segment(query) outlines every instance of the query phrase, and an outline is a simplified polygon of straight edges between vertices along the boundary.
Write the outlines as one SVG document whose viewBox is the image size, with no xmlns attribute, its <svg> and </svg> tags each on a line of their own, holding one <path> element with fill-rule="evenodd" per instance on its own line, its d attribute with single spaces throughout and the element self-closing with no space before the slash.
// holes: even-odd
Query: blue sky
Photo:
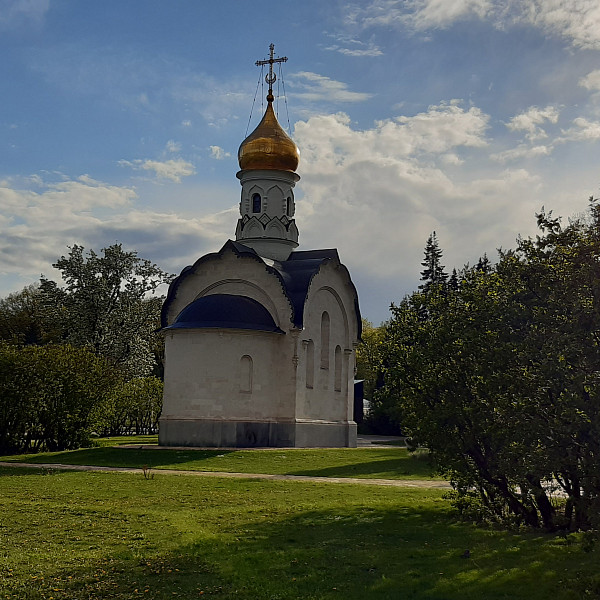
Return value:
<svg viewBox="0 0 600 600">
<path fill-rule="evenodd" d="M 43 275 L 55 276 L 51 264 L 75 243 L 97 250 L 118 241 L 173 273 L 234 237 L 240 188 L 236 155 L 240 143 L 261 117 L 261 88 L 252 110 L 260 72 L 254 61 L 266 58 L 272 41 L 277 55 L 287 55 L 278 105 L 280 123 L 289 127 L 301 153 L 296 215 L 301 249 L 337 247 L 355 282 L 364 316 L 377 323 L 388 318 L 388 307 L 418 286 L 424 242 L 436 230 L 448 269 L 475 262 L 484 253 L 494 260 L 498 247 L 514 247 L 517 235 L 535 235 L 535 214 L 543 206 L 566 218 L 582 213 L 600 185 L 600 4 L 595 0 L 446 0 L 280 1 L 104 0 L 95 3 L 70 0 L 0 0 L 0 297 L 20 289 Z"/>
</svg>

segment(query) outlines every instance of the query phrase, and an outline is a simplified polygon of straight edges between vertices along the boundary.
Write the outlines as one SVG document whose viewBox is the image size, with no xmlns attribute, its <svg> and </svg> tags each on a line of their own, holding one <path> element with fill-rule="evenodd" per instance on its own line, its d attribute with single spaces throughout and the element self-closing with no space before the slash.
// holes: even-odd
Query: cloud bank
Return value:
<svg viewBox="0 0 600 600">
<path fill-rule="evenodd" d="M 558 36 L 575 48 L 596 50 L 600 50 L 600 4 L 595 0 L 413 0 L 374 0 L 366 5 L 350 4 L 346 11 L 346 26 L 361 29 L 380 27 L 396 27 L 415 32 L 447 28 L 459 21 L 471 19 L 486 20 L 497 28 L 502 29 L 518 26 L 527 26 L 535 28 L 547 35 Z"/>
</svg>

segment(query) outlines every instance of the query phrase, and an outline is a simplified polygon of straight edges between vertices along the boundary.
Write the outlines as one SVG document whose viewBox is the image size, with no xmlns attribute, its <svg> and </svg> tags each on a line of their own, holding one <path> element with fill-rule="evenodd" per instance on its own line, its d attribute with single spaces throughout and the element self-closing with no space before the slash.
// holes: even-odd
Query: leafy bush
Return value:
<svg viewBox="0 0 600 600">
<path fill-rule="evenodd" d="M 484 518 L 537 527 L 583 529 L 597 528 L 600 511 L 600 274 L 600 207 L 592 200 L 588 216 L 563 227 L 559 220 L 543 213 L 537 217 L 542 234 L 535 240 L 521 239 L 515 251 L 501 252 L 497 266 L 465 268 L 453 288 L 444 281 L 407 297 L 393 309 L 384 340 L 386 373 L 382 398 L 402 416 L 402 425 L 415 443 L 428 446 L 439 469 L 449 477 L 457 491 L 462 511 L 475 510 Z M 567 500 L 555 498 L 555 490 Z"/>
<path fill-rule="evenodd" d="M 158 421 L 162 408 L 163 382 L 155 377 L 143 377 L 117 383 L 110 391 L 96 408 L 94 415 L 95 426 L 103 435 L 144 434 L 155 433 L 158 428 Z"/>
<path fill-rule="evenodd" d="M 57 450 L 76 448 L 88 442 L 93 425 L 92 414 L 94 408 L 102 402 L 105 395 L 114 385 L 115 376 L 107 361 L 86 349 L 63 344 L 59 345 L 28 346 L 23 349 L 2 343 L 0 347 L 0 451 L 5 453 L 44 449 Z"/>
</svg>

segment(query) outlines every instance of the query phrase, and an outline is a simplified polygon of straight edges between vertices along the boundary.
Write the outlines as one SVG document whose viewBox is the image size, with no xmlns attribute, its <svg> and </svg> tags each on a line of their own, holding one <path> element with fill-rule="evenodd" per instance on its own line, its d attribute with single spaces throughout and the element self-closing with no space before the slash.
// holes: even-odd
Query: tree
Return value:
<svg viewBox="0 0 600 600">
<path fill-rule="evenodd" d="M 102 249 L 100 256 L 91 250 L 86 254 L 82 246 L 72 245 L 68 256 L 62 256 L 53 266 L 60 271 L 66 287 L 61 287 L 52 281 L 42 277 L 40 288 L 47 318 L 55 322 L 62 332 L 64 340 L 75 345 L 88 347 L 109 360 L 129 377 L 145 376 L 151 373 L 156 364 L 154 353 L 162 297 L 153 296 L 159 286 L 170 281 L 171 276 L 149 261 L 138 257 L 136 252 L 123 251 L 121 243 Z"/>
<path fill-rule="evenodd" d="M 46 318 L 43 302 L 43 295 L 39 286 L 31 285 L 16 293 L 10 294 L 5 298 L 0 300 L 0 339 L 20 344 L 42 344 L 54 341 L 60 341 L 61 332 L 56 327 L 56 320 Z"/>
<path fill-rule="evenodd" d="M 488 258 L 486 253 L 483 253 L 485 254 L 481 257 L 480 257 L 475 268 L 479 271 L 486 273 L 489 273 L 491 270 L 491 264 Z"/>
<path fill-rule="evenodd" d="M 397 405 L 385 403 L 379 394 L 379 389 L 384 385 L 384 368 L 386 324 L 382 324 L 375 328 L 371 322 L 362 318 L 362 339 L 356 350 L 356 378 L 364 380 L 364 396 L 369 402 L 369 412 L 365 415 L 364 426 L 367 432 L 383 435 L 401 435 Z"/>
<path fill-rule="evenodd" d="M 375 390 L 382 382 L 381 343 L 383 339 L 384 331 L 384 327 L 375 327 L 368 319 L 362 318 L 362 330 L 361 341 L 356 350 L 356 377 L 365 381 L 364 391 L 366 399 L 371 399 Z"/>
<path fill-rule="evenodd" d="M 429 291 L 432 286 L 443 286 L 449 277 L 444 270 L 445 267 L 441 263 L 443 253 L 439 246 L 436 233 L 434 230 L 428 238 L 426 244 L 424 254 L 424 261 L 420 264 L 425 267 L 421 274 L 421 279 L 424 283 L 419 285 L 419 288 L 425 292 Z"/>
<path fill-rule="evenodd" d="M 600 503 L 600 251 L 600 211 L 593 201 L 588 216 L 563 227 L 559 221 L 542 212 L 537 219 L 542 233 L 534 240 L 519 240 L 516 250 L 501 253 L 498 265 L 463 269 L 459 289 L 451 294 L 415 292 L 393 308 L 386 332 L 385 386 L 382 392 L 390 404 L 396 403 L 414 443 L 428 446 L 439 468 L 454 483 L 459 506 L 471 505 L 482 516 L 503 521 L 512 520 L 534 527 L 583 529 L 597 526 Z M 566 503 L 555 502 L 551 491 L 558 488 L 568 497 Z M 428 319 L 422 318 L 424 305 Z"/>
<path fill-rule="evenodd" d="M 449 291 L 454 292 L 458 291 L 460 284 L 457 271 L 456 268 L 453 268 L 450 278 L 448 279 L 447 286 Z"/>
</svg>

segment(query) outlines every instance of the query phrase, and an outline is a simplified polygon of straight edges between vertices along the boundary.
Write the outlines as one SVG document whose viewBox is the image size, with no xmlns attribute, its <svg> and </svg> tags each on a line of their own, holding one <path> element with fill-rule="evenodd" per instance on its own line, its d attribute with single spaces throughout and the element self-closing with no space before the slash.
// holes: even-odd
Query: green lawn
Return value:
<svg viewBox="0 0 600 600">
<path fill-rule="evenodd" d="M 547 535 L 494 531 L 457 522 L 440 491 L 281 481 L 238 480 L 179 476 L 156 472 L 152 480 L 138 474 L 52 471 L 0 468 L 0 599 L 53 600 L 208 598 L 260 600 L 290 599 L 406 599 L 417 598 L 447 600 L 541 599 L 566 600 L 597 597 L 600 592 L 599 549 L 585 553 L 576 535 L 564 538 Z M 461 557 L 468 547 L 472 558 Z"/>
<path fill-rule="evenodd" d="M 114 444 L 132 443 L 146 444 L 156 442 L 156 436 L 140 436 L 99 440 L 98 447 L 73 451 L 0 457 L 0 461 L 9 461 L 126 467 L 141 467 L 146 465 L 154 469 L 170 469 L 316 476 L 321 477 L 345 477 L 399 479 L 421 479 L 433 477 L 433 468 L 425 454 L 412 455 L 404 448 L 390 446 L 385 448 L 329 449 L 213 450 L 191 450 L 120 448 Z"/>
</svg>

